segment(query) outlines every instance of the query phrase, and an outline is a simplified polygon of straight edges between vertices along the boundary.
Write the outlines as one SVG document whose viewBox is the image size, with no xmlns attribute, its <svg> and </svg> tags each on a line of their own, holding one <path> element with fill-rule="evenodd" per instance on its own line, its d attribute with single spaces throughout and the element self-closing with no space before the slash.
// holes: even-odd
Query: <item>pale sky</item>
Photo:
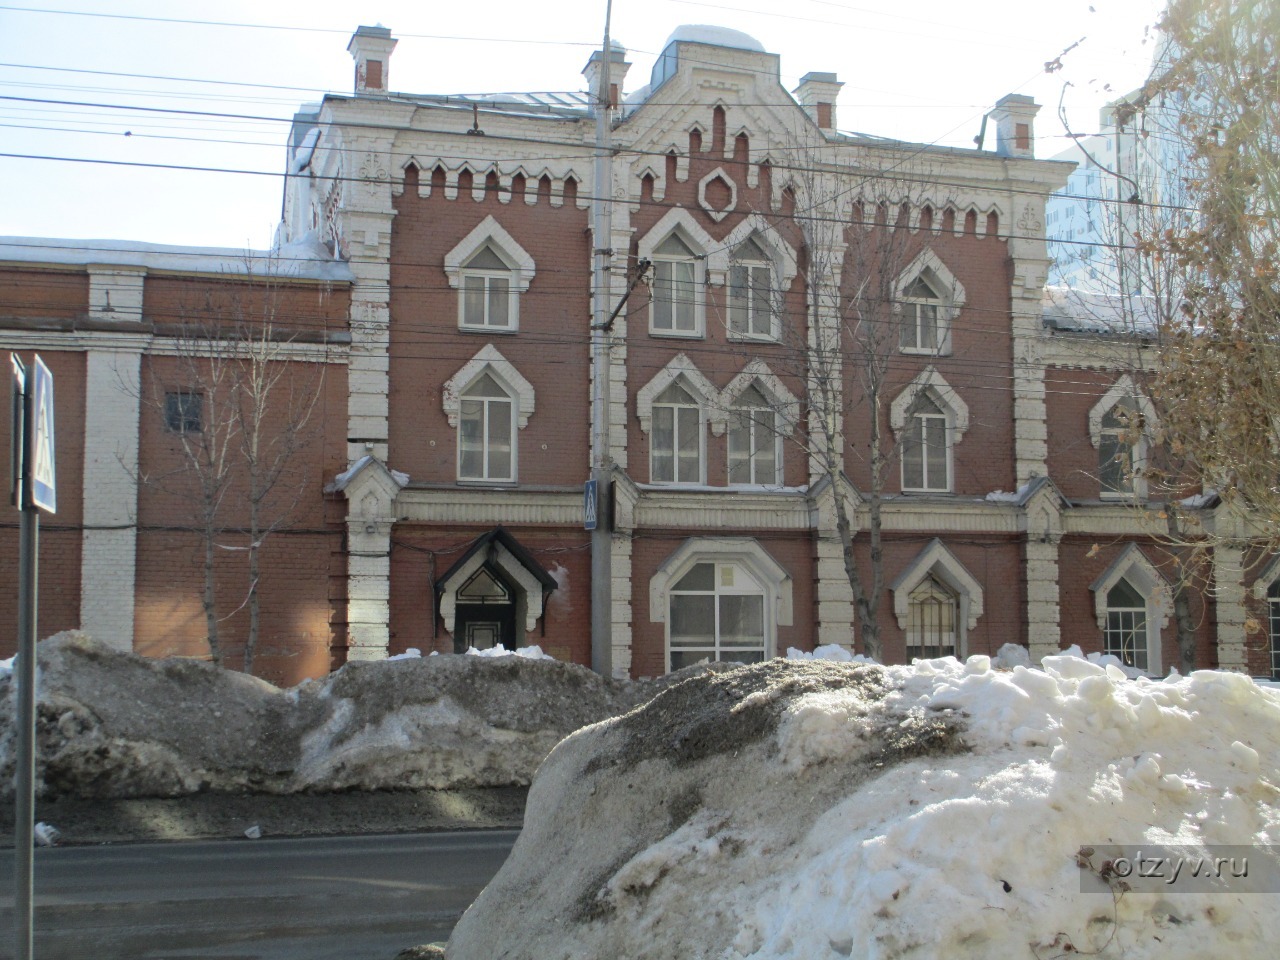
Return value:
<svg viewBox="0 0 1280 960">
<path fill-rule="evenodd" d="M 582 68 L 603 36 L 605 0 L 449 2 L 244 0 L 193 3 L 186 0 L 0 0 L 0 153 L 82 160 L 0 158 L 0 235 L 114 239 L 239 248 L 268 246 L 279 217 L 287 122 L 298 105 L 328 93 L 351 94 L 353 65 L 345 47 L 361 23 L 388 26 L 400 42 L 390 62 L 390 87 L 408 94 L 583 90 Z M 838 104 L 839 128 L 918 142 L 971 148 L 984 112 L 1007 92 L 1029 94 L 1044 106 L 1037 119 L 1037 157 L 1051 157 L 1067 146 L 1057 107 L 1064 90 L 1073 131 L 1092 132 L 1100 105 L 1140 85 L 1150 65 L 1161 0 L 728 0 L 613 0 L 612 37 L 629 49 L 628 92 L 644 84 L 667 36 L 681 23 L 715 24 L 745 31 L 781 57 L 782 81 L 789 91 L 809 71 L 835 72 L 844 85 Z M 170 170 L 138 165 L 154 164 L 249 172 Z M 1044 65 L 1061 55 L 1062 69 L 1048 75 Z M 124 105 L 153 108 L 147 111 L 112 109 Z"/>
</svg>

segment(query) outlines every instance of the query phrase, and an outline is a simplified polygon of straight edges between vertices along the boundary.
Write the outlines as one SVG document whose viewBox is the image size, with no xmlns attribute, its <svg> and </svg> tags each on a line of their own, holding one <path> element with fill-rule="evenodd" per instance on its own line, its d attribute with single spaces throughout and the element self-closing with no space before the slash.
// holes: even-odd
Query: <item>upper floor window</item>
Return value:
<svg viewBox="0 0 1280 960">
<path fill-rule="evenodd" d="M 729 484 L 777 485 L 780 481 L 781 451 L 781 434 L 778 413 L 757 385 L 751 385 L 741 392 L 729 412 L 728 433 L 728 458 Z"/>
<path fill-rule="evenodd" d="M 754 237 L 750 237 L 735 248 L 730 265 L 728 298 L 730 329 L 731 333 L 745 337 L 777 339 L 772 277 L 773 269 L 768 256 Z"/>
<path fill-rule="evenodd" d="M 203 428 L 203 394 L 195 391 L 171 391 L 165 393 L 164 408 L 165 426 L 168 431 L 179 433 L 200 433 Z"/>
<path fill-rule="evenodd" d="M 702 335 L 698 297 L 700 266 L 693 250 L 676 233 L 672 233 L 655 248 L 653 257 L 652 312 L 651 327 L 653 332 L 693 336 Z"/>
<path fill-rule="evenodd" d="M 1098 479 L 1101 498 L 1145 498 L 1147 491 L 1144 475 L 1149 448 L 1148 431 L 1158 425 L 1154 408 L 1128 374 L 1120 377 L 1089 412 L 1090 439 L 1098 452 Z"/>
<path fill-rule="evenodd" d="M 492 245 L 486 244 L 462 266 L 462 293 L 459 306 L 459 323 L 462 328 L 476 328 L 494 331 L 507 331 L 515 329 L 518 306 L 510 268 L 502 259 Z"/>
<path fill-rule="evenodd" d="M 457 478 L 463 481 L 513 482 L 517 479 L 518 459 L 517 432 L 526 426 L 534 411 L 535 399 L 532 385 L 491 345 L 486 345 L 444 385 L 442 406 L 451 427 L 457 429 Z"/>
<path fill-rule="evenodd" d="M 894 310 L 898 318 L 900 334 L 899 347 L 905 353 L 936 355 L 948 355 L 952 352 L 951 341 L 952 325 L 965 301 L 966 293 L 963 286 L 946 265 L 931 249 L 925 248 L 897 277 L 894 288 Z"/>
<path fill-rule="evenodd" d="M 903 351 L 937 353 L 940 345 L 939 328 L 939 311 L 941 303 L 937 294 L 923 278 L 917 278 L 907 286 L 901 302 L 901 328 L 900 345 Z"/>
<path fill-rule="evenodd" d="M 902 484 L 903 491 L 949 491 L 951 487 L 949 466 L 950 456 L 946 414 L 936 401 L 927 394 L 922 394 L 908 413 L 904 433 L 901 440 Z"/>
<path fill-rule="evenodd" d="M 681 382 L 675 381 L 653 400 L 650 469 L 652 483 L 698 484 L 703 482 L 703 411 L 697 399 Z"/>
<path fill-rule="evenodd" d="M 459 418 L 458 453 L 458 477 L 463 480 L 512 481 L 515 477 L 515 401 L 490 373 L 486 373 L 462 391 Z"/>
<path fill-rule="evenodd" d="M 519 326 L 520 295 L 527 291 L 535 275 L 534 260 L 493 216 L 488 216 L 445 255 L 443 266 L 451 287 L 458 291 L 458 323 L 460 329 L 497 333 L 515 333 Z"/>
</svg>

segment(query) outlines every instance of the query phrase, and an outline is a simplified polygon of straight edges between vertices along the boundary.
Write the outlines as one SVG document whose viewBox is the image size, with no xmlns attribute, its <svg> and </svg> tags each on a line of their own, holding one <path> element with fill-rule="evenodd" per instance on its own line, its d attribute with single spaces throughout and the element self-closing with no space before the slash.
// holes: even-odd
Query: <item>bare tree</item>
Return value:
<svg viewBox="0 0 1280 960">
<path fill-rule="evenodd" d="M 317 438 L 313 418 L 322 395 L 324 369 L 322 344 L 317 356 L 297 356 L 315 344 L 303 344 L 297 332 L 279 320 L 279 280 L 271 276 L 226 284 L 225 296 L 210 296 L 201 308 L 182 308 L 166 352 L 173 356 L 172 372 L 156 379 L 140 399 L 161 416 L 178 457 L 163 470 L 141 475 L 138 481 L 183 504 L 200 539 L 202 555 L 202 602 L 210 657 L 221 666 L 229 652 L 222 625 L 242 609 L 248 612 L 241 667 L 251 674 L 261 630 L 262 551 L 270 536 L 290 525 L 296 508 L 310 481 L 304 456 Z M 245 556 L 245 585 L 229 602 L 218 596 L 219 554 L 230 552 Z"/>
</svg>

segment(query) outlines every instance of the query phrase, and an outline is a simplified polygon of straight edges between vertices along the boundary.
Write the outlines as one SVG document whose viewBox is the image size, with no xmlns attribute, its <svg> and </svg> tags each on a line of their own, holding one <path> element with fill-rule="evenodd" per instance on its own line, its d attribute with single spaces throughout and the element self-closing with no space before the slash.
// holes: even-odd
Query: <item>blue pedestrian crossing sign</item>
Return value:
<svg viewBox="0 0 1280 960">
<path fill-rule="evenodd" d="M 29 427 L 32 431 L 31 453 L 32 462 L 29 466 L 31 481 L 31 500 L 34 505 L 50 513 L 56 513 L 56 485 L 53 375 L 38 355 L 34 359 L 34 368 L 31 384 L 33 395 L 32 406 L 32 422 Z"/>
<path fill-rule="evenodd" d="M 584 529 L 590 531 L 596 529 L 597 525 L 597 482 L 594 478 L 585 482 L 583 499 L 584 517 Z"/>
</svg>

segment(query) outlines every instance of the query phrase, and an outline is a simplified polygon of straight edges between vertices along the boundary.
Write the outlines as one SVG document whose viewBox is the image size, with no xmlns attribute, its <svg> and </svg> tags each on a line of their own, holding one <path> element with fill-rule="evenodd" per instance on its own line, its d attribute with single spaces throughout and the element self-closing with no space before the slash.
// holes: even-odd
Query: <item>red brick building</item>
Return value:
<svg viewBox="0 0 1280 960">
<path fill-rule="evenodd" d="M 1034 159 L 1034 102 L 1008 95 L 994 107 L 995 150 L 946 150 L 836 131 L 837 77 L 811 72 L 792 95 L 781 86 L 778 58 L 737 32 L 684 27 L 674 34 L 645 87 L 628 86 L 625 51 L 594 55 L 584 72 L 592 91 L 609 68 L 610 180 L 597 183 L 594 99 L 582 94 L 459 98 L 390 92 L 391 32 L 363 26 L 351 39 L 356 91 L 298 113 L 291 136 L 284 216 L 271 294 L 289 369 L 322 370 L 289 518 L 265 543 L 258 673 L 283 682 L 324 672 L 331 664 L 398 653 L 536 643 L 555 656 L 591 664 L 592 542 L 583 525 L 583 483 L 593 468 L 592 416 L 600 417 L 611 477 L 600 513 L 609 530 L 608 637 L 593 655 L 618 675 L 653 675 L 705 657 L 753 659 L 830 642 L 860 648 L 840 518 L 849 520 L 853 559 L 865 582 L 881 577 L 877 618 L 887 661 L 934 653 L 992 654 L 1011 641 L 1040 656 L 1070 644 L 1114 652 L 1157 674 L 1179 663 L 1170 568 L 1134 503 L 1146 492 L 1121 464 L 1117 413 L 1141 404 L 1141 372 L 1095 332 L 1076 330 L 1045 303 L 1044 199 L 1065 182 L 1070 165 Z M 40 350 L 57 376 L 62 512 L 45 524 L 41 633 L 78 625 L 147 654 L 204 653 L 201 535 L 155 478 L 178 469 L 182 395 L 202 392 L 182 379 L 183 332 L 194 314 L 261 294 L 266 261 L 229 268 L 223 255 L 118 244 L 84 248 L 16 240 L 0 246 L 0 337 L 9 348 Z M 1249 616 L 1265 619 L 1279 569 L 1243 552 L 1218 551 L 1209 592 L 1193 590 L 1197 664 L 1270 673 L 1268 633 L 1245 633 Z M 592 399 L 593 256 L 608 257 L 607 410 Z M 244 557 L 219 549 L 219 595 L 243 592 Z M 224 631 L 233 661 L 245 634 L 244 612 L 229 605 Z M 883 558 L 872 564 L 870 528 L 879 523 Z M 608 236 L 597 236 L 597 208 L 609 206 Z M 0 532 L 12 559 L 17 535 L 11 522 Z"/>
</svg>

